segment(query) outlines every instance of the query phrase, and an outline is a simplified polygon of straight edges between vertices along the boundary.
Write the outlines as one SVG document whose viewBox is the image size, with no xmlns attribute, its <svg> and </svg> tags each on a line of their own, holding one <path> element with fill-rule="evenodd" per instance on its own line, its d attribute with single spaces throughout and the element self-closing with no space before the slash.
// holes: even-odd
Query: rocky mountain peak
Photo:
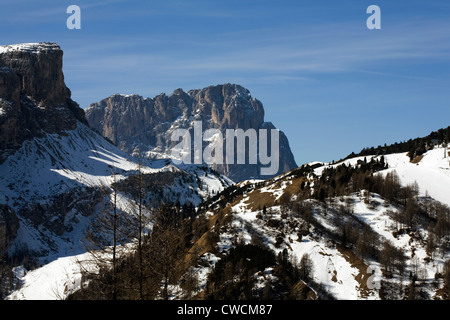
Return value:
<svg viewBox="0 0 450 320">
<path fill-rule="evenodd" d="M 194 122 L 202 122 L 202 130 L 217 129 L 221 131 L 224 137 L 226 129 L 241 129 L 245 131 L 249 129 L 275 129 L 272 123 L 264 121 L 264 109 L 262 103 L 251 95 L 249 90 L 237 84 L 224 84 L 211 86 L 201 89 L 194 89 L 186 92 L 180 88 L 176 89 L 169 95 L 162 93 L 153 98 L 144 98 L 138 95 L 113 95 L 89 106 L 85 111 L 90 126 L 112 141 L 123 150 L 129 153 L 137 151 L 145 152 L 152 157 L 169 157 L 174 143 L 171 139 L 174 130 L 179 129 L 194 130 Z M 228 176 L 235 181 L 239 181 L 252 178 L 269 178 L 260 176 L 259 170 L 261 166 L 257 164 L 223 164 L 214 166 L 217 171 Z M 280 173 L 297 167 L 286 136 L 280 131 Z"/>
<path fill-rule="evenodd" d="M 66 130 L 71 130 L 77 127 L 77 121 L 87 123 L 82 109 L 71 98 L 71 93 L 64 83 L 64 77 L 62 69 L 63 63 L 63 51 L 56 43 L 29 43 L 13 45 L 0 46 L 0 164 L 6 156 L 21 146 L 24 141 L 35 137 L 39 137 L 46 133 L 62 133 Z"/>
<path fill-rule="evenodd" d="M 57 44 L 51 43 L 38 43 L 34 44 L 28 44 L 4 46 L 0 47 L 0 64 L 14 72 L 20 80 L 21 86 L 21 93 L 26 94 L 38 103 L 43 105 L 64 102 L 66 95 L 66 91 L 62 69 L 62 60 L 63 52 Z"/>
<path fill-rule="evenodd" d="M 210 86 L 200 90 L 192 90 L 188 92 L 190 97 L 194 100 L 199 108 L 193 111 L 202 114 L 211 119 L 214 124 L 220 127 L 227 126 L 225 127 L 235 129 L 239 128 L 246 130 L 250 128 L 258 128 L 264 121 L 264 110 L 261 102 L 251 96 L 249 91 L 240 85 L 234 84 L 223 84 L 225 85 Z"/>
</svg>

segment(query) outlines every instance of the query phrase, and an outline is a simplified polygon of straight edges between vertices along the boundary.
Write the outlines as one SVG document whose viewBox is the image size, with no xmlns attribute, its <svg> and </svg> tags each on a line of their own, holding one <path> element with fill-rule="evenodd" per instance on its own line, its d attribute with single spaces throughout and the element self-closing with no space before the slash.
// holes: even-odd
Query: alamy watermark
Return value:
<svg viewBox="0 0 450 320">
<path fill-rule="evenodd" d="M 366 24 L 367 28 L 371 30 L 376 29 L 381 29 L 381 10 L 379 6 L 375 5 L 371 5 L 367 8 L 366 12 L 367 14 L 371 14 L 366 21 Z"/>
<path fill-rule="evenodd" d="M 171 155 L 172 159 L 175 164 L 198 164 L 205 163 L 211 165 L 242 164 L 259 164 L 268 166 L 260 168 L 260 175 L 273 175 L 277 173 L 279 169 L 279 130 L 275 129 L 260 129 L 258 130 L 250 128 L 245 131 L 242 129 L 226 129 L 224 135 L 220 129 L 208 129 L 203 132 L 202 127 L 202 121 L 194 121 L 192 134 L 188 129 L 177 129 L 172 132 L 171 137 L 171 142 L 180 142 L 171 149 Z M 204 142 L 206 142 L 205 148 L 203 148 Z M 270 141 L 269 136 L 268 132 L 270 132 Z"/>
<path fill-rule="evenodd" d="M 79 6 L 75 5 L 71 5 L 67 7 L 66 12 L 68 14 L 72 14 L 67 18 L 66 22 L 66 25 L 69 30 L 76 29 L 81 29 L 81 10 Z"/>
<path fill-rule="evenodd" d="M 75 5 L 71 5 L 66 8 L 66 13 L 71 15 L 67 18 L 66 25 L 69 30 L 77 29 L 81 29 L 81 10 L 79 6 Z M 379 6 L 375 5 L 371 5 L 366 9 L 366 13 L 371 15 L 367 18 L 366 23 L 367 28 L 371 30 L 376 29 L 381 29 L 381 10 Z"/>
<path fill-rule="evenodd" d="M 374 290 L 379 290 L 381 287 L 381 281 L 382 273 L 379 267 L 375 265 L 369 265 L 366 272 L 371 275 L 367 278 L 366 284 L 368 289 L 371 290 L 376 289 Z"/>
<path fill-rule="evenodd" d="M 379 6 L 375 5 L 370 5 L 366 10 L 366 14 L 371 14 L 369 18 L 366 20 L 366 24 L 367 28 L 372 30 L 375 29 L 381 29 L 381 10 Z M 71 30 L 74 29 L 81 29 L 81 10 L 79 6 L 75 5 L 71 5 L 67 7 L 66 13 L 71 14 L 68 18 L 66 22 L 67 28 Z"/>
</svg>

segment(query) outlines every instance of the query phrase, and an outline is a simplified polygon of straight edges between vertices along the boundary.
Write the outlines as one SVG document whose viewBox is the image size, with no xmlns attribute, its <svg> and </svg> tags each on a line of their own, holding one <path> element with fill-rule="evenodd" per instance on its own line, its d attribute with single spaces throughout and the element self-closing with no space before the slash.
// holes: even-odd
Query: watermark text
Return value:
<svg viewBox="0 0 450 320">
<path fill-rule="evenodd" d="M 204 162 L 209 165 L 238 164 L 260 164 L 266 166 L 260 168 L 260 175 L 273 175 L 277 173 L 279 169 L 279 130 L 275 129 L 260 129 L 258 130 L 250 128 L 245 131 L 242 129 L 225 129 L 225 135 L 218 129 L 208 129 L 203 132 L 202 127 L 202 121 L 194 121 L 192 134 L 188 129 L 177 129 L 172 132 L 171 142 L 180 142 L 171 149 L 171 157 L 175 164 L 200 164 Z"/>
</svg>

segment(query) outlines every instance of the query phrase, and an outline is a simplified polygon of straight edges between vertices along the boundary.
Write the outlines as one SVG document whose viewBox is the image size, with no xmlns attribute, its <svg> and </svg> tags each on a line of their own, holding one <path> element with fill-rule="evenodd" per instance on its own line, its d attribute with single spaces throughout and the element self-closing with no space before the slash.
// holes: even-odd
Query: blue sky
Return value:
<svg viewBox="0 0 450 320">
<path fill-rule="evenodd" d="M 249 89 L 252 95 L 264 104 L 265 118 L 287 134 L 297 163 L 337 160 L 364 147 L 376 146 L 426 135 L 432 131 L 450 125 L 450 1 L 444 0 L 342 0 L 267 1 L 263 0 L 217 1 L 205 0 L 183 1 L 105 0 L 101 1 L 69 0 L 2 0 L 0 7 L 0 44 L 48 41 L 58 43 L 64 51 L 64 66 L 65 82 L 72 92 L 72 98 L 84 108 L 114 93 L 139 94 L 145 97 L 153 97 L 163 92 L 169 94 L 179 87 L 186 91 L 224 83 L 237 83 Z M 366 28 L 367 8 L 372 3 L 381 8 L 381 30 L 370 30 Z M 68 30 L 66 8 L 73 3 L 81 8 L 81 30 Z"/>
</svg>

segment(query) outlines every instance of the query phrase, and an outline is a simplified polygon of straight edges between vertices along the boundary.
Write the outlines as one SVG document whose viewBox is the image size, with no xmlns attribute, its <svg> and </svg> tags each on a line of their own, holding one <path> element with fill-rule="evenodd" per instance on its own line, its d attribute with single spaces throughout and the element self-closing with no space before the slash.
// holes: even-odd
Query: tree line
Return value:
<svg viewBox="0 0 450 320">
<path fill-rule="evenodd" d="M 449 127 L 440 129 L 432 132 L 428 135 L 420 138 L 410 139 L 406 141 L 400 142 L 396 142 L 392 144 L 388 145 L 384 144 L 383 146 L 379 145 L 378 147 L 363 148 L 358 154 L 353 152 L 343 160 L 360 156 L 367 156 L 384 155 L 396 153 L 401 153 L 408 152 L 409 154 L 410 160 L 413 160 L 414 158 L 423 154 L 428 150 L 433 149 L 435 145 L 447 144 L 450 143 L 450 125 Z"/>
</svg>

